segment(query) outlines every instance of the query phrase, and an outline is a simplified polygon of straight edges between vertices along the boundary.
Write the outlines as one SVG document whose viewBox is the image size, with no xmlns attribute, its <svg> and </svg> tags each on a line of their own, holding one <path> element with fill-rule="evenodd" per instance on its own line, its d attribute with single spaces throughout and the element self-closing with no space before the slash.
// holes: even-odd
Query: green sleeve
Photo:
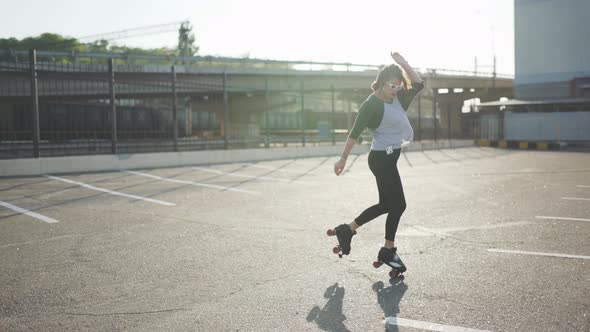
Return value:
<svg viewBox="0 0 590 332">
<path fill-rule="evenodd" d="M 412 83 L 412 88 L 406 91 L 403 90 L 398 93 L 400 102 L 404 110 L 408 110 L 411 103 L 415 96 L 424 88 L 424 84 L 415 82 L 416 83 Z"/>
<path fill-rule="evenodd" d="M 352 129 L 348 137 L 353 139 L 358 140 L 362 132 L 367 128 L 371 114 L 372 114 L 370 105 L 372 104 L 368 98 L 361 106 L 357 115 Z"/>
</svg>

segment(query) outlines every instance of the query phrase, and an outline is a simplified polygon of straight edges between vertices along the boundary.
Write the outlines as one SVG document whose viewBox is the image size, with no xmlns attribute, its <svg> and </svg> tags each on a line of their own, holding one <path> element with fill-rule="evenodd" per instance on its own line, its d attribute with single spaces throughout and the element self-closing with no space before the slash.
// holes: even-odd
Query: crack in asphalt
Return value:
<svg viewBox="0 0 590 332">
<path fill-rule="evenodd" d="M 349 270 L 349 272 L 350 272 L 362 275 L 363 276 L 368 280 L 373 283 L 378 282 L 374 280 L 373 280 L 366 274 L 360 271 L 356 270 Z"/>
<path fill-rule="evenodd" d="M 251 289 L 252 289 L 257 287 L 263 285 L 273 282 L 286 279 L 292 277 L 296 277 L 307 273 L 301 273 L 292 275 L 288 275 L 272 279 L 256 282 L 250 285 L 251 286 L 246 288 Z M 236 294 L 245 290 L 247 289 L 245 288 L 240 286 L 240 288 L 220 297 L 221 298 L 225 298 L 230 297 Z"/>
</svg>

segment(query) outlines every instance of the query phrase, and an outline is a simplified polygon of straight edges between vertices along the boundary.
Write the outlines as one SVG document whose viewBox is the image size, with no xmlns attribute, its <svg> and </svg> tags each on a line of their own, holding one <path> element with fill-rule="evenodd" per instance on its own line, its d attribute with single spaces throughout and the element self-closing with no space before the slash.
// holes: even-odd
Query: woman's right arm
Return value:
<svg viewBox="0 0 590 332">
<path fill-rule="evenodd" d="M 369 111 L 369 104 L 366 100 L 361 106 L 358 113 L 354 123 L 353 127 L 349 135 L 345 145 L 344 150 L 340 158 L 334 165 L 334 171 L 336 175 L 340 175 L 344 169 L 348 155 L 349 155 L 354 145 L 356 144 L 359 137 L 362 132 L 368 126 L 370 112 Z"/>
<path fill-rule="evenodd" d="M 348 156 L 350 153 L 354 145 L 357 141 L 356 139 L 349 137 L 348 137 L 342 154 L 339 161 L 336 162 L 334 166 L 334 171 L 337 176 L 341 174 L 345 167 Z"/>
</svg>

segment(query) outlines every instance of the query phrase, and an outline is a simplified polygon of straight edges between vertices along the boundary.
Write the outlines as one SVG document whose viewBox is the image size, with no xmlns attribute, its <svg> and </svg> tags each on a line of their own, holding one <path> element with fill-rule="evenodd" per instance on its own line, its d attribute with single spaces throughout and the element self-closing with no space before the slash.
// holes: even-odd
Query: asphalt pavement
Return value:
<svg viewBox="0 0 590 332">
<path fill-rule="evenodd" d="M 590 331 L 590 152 L 524 151 L 474 147 L 403 153 L 398 162 L 408 206 L 396 234 L 398 251 L 408 268 L 404 279 L 390 279 L 386 266 L 376 269 L 371 265 L 384 241 L 385 215 L 365 225 L 352 240 L 352 254 L 341 259 L 331 252 L 337 239 L 325 235 L 327 229 L 352 220 L 367 207 L 377 202 L 377 187 L 367 165 L 367 154 L 350 156 L 345 173 L 337 178 L 332 171 L 335 158 L 327 157 L 201 166 L 18 178 L 0 178 L 0 331 L 48 330 L 221 331 Z"/>
</svg>

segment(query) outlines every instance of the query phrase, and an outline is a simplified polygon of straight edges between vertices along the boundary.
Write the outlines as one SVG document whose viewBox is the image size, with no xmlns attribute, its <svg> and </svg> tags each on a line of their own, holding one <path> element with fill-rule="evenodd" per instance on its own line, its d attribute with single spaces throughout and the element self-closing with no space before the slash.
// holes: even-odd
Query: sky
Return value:
<svg viewBox="0 0 590 332">
<path fill-rule="evenodd" d="M 368 1 L 330 0 L 252 0 L 248 1 L 228 0 L 103 0 L 99 1 L 71 0 L 38 0 L 18 1 L 0 0 L 2 15 L 0 22 L 0 38 L 23 38 L 49 32 L 77 38 L 85 36 L 187 20 L 192 24 L 200 55 L 304 61 L 337 62 L 378 65 L 391 63 L 390 51 L 400 52 L 414 67 L 465 70 L 474 71 L 477 56 L 478 71 L 491 71 L 495 53 L 498 73 L 514 74 L 514 0 L 372 0 Z M 177 31 L 140 37 L 116 40 L 116 44 L 149 48 L 176 47 Z"/>
</svg>

